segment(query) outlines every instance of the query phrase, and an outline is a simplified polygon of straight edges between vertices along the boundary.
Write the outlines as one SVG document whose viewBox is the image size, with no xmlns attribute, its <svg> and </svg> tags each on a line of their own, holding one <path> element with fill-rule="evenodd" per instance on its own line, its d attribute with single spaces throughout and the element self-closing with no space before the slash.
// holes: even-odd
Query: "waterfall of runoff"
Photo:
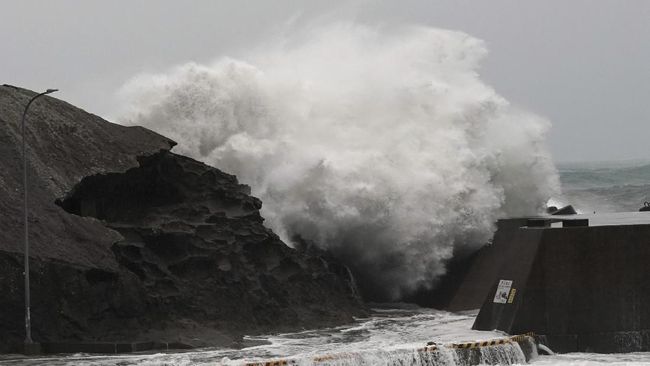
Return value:
<svg viewBox="0 0 650 366">
<path fill-rule="evenodd" d="M 479 65 L 487 51 L 483 42 L 464 33 L 425 27 L 384 28 L 341 22 L 270 40 L 235 58 L 222 57 L 209 64 L 187 63 L 157 74 L 139 74 L 127 82 L 118 93 L 123 106 L 118 119 L 123 124 L 142 125 L 178 141 L 177 151 L 236 175 L 264 202 L 262 212 L 267 224 L 290 245 L 306 242 L 331 252 L 353 270 L 365 295 L 378 300 L 395 300 L 414 291 L 433 286 L 444 272 L 447 261 L 459 252 L 475 250 L 490 240 L 496 218 L 540 213 L 550 197 L 559 195 L 558 175 L 545 144 L 545 134 L 550 125 L 545 119 L 512 106 L 479 78 Z"/>
</svg>

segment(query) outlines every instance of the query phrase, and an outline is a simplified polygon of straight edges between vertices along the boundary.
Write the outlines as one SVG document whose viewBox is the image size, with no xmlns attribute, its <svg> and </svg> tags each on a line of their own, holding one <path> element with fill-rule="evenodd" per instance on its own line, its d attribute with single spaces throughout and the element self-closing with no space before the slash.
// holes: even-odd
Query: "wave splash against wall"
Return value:
<svg viewBox="0 0 650 366">
<path fill-rule="evenodd" d="M 379 299 L 396 299 L 419 288 L 431 286 L 445 270 L 445 262 L 458 251 L 477 248 L 490 238 L 496 217 L 536 213 L 558 190 L 557 174 L 543 140 L 549 124 L 539 117 L 517 109 L 480 80 L 477 70 L 486 50 L 483 42 L 460 32 L 421 27 L 406 27 L 388 30 L 348 23 L 319 27 L 299 36 L 282 38 L 255 49 L 239 59 L 221 58 L 210 64 L 187 63 L 160 74 L 140 74 L 125 84 L 119 94 L 125 100 L 122 123 L 143 125 L 180 142 L 176 150 L 237 175 L 264 203 L 263 213 L 269 225 L 290 244 L 298 236 L 334 253 L 353 269 L 367 295 Z"/>
</svg>

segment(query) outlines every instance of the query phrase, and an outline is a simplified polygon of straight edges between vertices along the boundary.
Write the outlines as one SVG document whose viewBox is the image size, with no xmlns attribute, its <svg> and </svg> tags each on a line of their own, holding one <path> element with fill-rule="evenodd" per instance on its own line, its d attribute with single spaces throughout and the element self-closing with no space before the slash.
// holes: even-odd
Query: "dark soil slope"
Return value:
<svg viewBox="0 0 650 366">
<path fill-rule="evenodd" d="M 318 255 L 298 252 L 286 246 L 275 234 L 265 227 L 259 212 L 261 202 L 250 195 L 250 188 L 238 183 L 235 177 L 193 160 L 168 152 L 175 142 L 143 128 L 115 125 L 54 98 L 42 97 L 30 109 L 27 128 L 29 189 L 33 333 L 36 341 L 178 341 L 193 345 L 223 344 L 242 334 L 286 330 L 339 324 L 365 313 L 346 268 Z M 24 337 L 23 318 L 22 170 L 20 146 L 20 120 L 23 108 L 34 92 L 3 85 L 0 90 L 0 284 L 0 353 L 19 349 Z"/>
</svg>

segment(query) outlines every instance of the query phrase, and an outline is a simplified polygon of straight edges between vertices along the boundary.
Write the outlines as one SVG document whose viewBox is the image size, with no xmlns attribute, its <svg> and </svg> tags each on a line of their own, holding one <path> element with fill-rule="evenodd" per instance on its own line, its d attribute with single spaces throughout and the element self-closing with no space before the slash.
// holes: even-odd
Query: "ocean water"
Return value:
<svg viewBox="0 0 650 366">
<path fill-rule="evenodd" d="M 101 365 L 123 366 L 130 365 L 243 365 L 247 363 L 279 359 L 285 359 L 300 365 L 460 365 L 464 364 L 452 349 L 441 347 L 441 351 L 431 353 L 426 360 L 415 360 L 416 349 L 423 348 L 430 340 L 442 345 L 454 342 L 489 340 L 508 336 L 498 331 L 488 332 L 470 330 L 477 312 L 452 313 L 430 309 L 414 308 L 394 309 L 374 309 L 372 316 L 345 326 L 318 330 L 307 330 L 302 332 L 252 337 L 248 339 L 263 344 L 241 349 L 206 349 L 187 352 L 111 356 L 73 355 L 61 357 L 49 357 L 28 359 L 16 356 L 4 356 L 5 360 L 0 359 L 0 365 L 53 365 L 57 366 L 86 365 L 90 366 Z M 508 344 L 502 346 L 486 348 L 482 355 L 484 363 L 516 364 L 525 363 L 525 357 L 517 344 Z M 313 360 L 324 356 L 328 358 L 319 362 Z"/>
<path fill-rule="evenodd" d="M 571 204 L 581 213 L 594 213 L 636 211 L 643 206 L 645 202 L 650 201 L 650 161 L 626 161 L 620 162 L 565 163 L 557 165 L 562 186 L 562 196 L 550 201 L 552 205 L 559 205 Z"/>
<path fill-rule="evenodd" d="M 420 358 L 415 350 L 424 347 L 430 340 L 440 345 L 462 342 L 481 341 L 502 338 L 508 336 L 498 331 L 478 331 L 470 330 L 477 312 L 452 313 L 430 309 L 407 308 L 403 309 L 375 309 L 371 317 L 357 320 L 354 324 L 333 328 L 253 337 L 248 339 L 261 344 L 241 349 L 202 349 L 182 352 L 134 354 L 114 356 L 81 354 L 30 358 L 14 355 L 0 356 L 0 365 L 27 366 L 42 365 L 65 366 L 81 365 L 90 366 L 168 365 L 172 366 L 199 365 L 244 365 L 251 363 L 282 359 L 298 365 L 438 365 L 453 366 L 466 364 L 452 349 L 440 346 L 438 352 L 429 352 L 425 358 Z M 556 356 L 537 356 L 530 362 L 534 365 L 650 365 L 650 353 L 640 353 L 609 355 L 576 353 Z M 519 365 L 526 364 L 524 354 L 517 343 L 487 347 L 481 349 L 481 363 L 486 364 L 500 364 Z"/>
</svg>

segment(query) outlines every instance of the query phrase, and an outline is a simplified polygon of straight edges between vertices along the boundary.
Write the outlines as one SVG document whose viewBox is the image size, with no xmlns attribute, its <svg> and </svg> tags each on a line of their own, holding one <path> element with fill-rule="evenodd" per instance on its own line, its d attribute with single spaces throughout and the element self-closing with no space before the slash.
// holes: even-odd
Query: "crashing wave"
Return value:
<svg viewBox="0 0 650 366">
<path fill-rule="evenodd" d="M 297 238 L 328 250 L 352 268 L 365 294 L 378 299 L 396 299 L 419 288 L 432 286 L 456 251 L 479 248 L 492 235 L 495 219 L 502 216 L 530 214 L 542 211 L 548 199 L 558 193 L 558 177 L 544 142 L 548 121 L 513 107 L 480 79 L 477 70 L 486 50 L 484 43 L 463 33 L 424 27 L 385 29 L 346 23 L 312 29 L 306 36 L 278 40 L 259 47 L 239 59 L 222 58 L 210 64 L 187 63 L 160 74 L 140 74 L 125 84 L 120 92 L 124 102 L 122 123 L 143 125 L 179 141 L 178 151 L 235 174 L 264 202 L 263 214 L 268 224 L 290 245 Z"/>
</svg>

